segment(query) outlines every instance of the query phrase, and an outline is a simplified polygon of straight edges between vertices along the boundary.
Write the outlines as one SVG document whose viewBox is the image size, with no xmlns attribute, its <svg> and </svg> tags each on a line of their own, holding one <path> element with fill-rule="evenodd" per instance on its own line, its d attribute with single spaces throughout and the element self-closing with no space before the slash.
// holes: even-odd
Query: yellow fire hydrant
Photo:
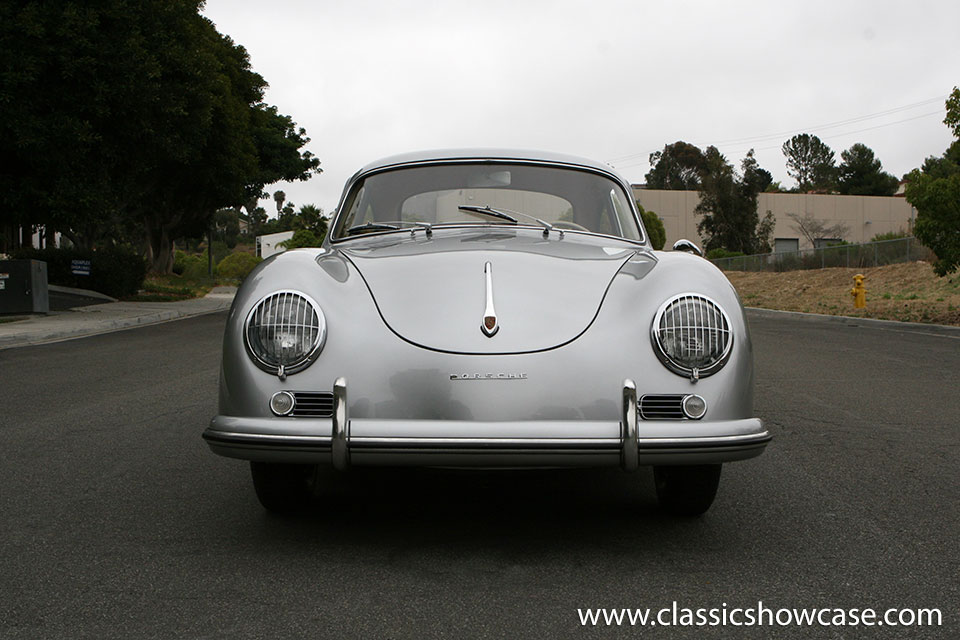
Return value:
<svg viewBox="0 0 960 640">
<path fill-rule="evenodd" d="M 850 292 L 854 299 L 854 308 L 866 308 L 866 289 L 863 285 L 865 276 L 858 274 L 853 276 L 854 282 L 854 286 Z"/>
</svg>

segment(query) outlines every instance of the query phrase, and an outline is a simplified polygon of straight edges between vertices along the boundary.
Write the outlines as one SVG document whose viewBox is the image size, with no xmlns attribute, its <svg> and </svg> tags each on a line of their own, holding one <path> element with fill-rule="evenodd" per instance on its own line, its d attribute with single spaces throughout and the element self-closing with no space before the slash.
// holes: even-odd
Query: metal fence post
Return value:
<svg viewBox="0 0 960 640">
<path fill-rule="evenodd" d="M 911 238 L 907 238 L 906 241 L 906 261 L 909 262 L 910 260 L 910 250 Z"/>
</svg>

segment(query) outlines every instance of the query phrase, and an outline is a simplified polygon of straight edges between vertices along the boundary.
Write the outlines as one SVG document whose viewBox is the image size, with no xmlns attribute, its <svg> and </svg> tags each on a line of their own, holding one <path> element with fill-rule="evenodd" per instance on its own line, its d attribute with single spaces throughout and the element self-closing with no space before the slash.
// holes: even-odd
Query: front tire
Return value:
<svg viewBox="0 0 960 640">
<path fill-rule="evenodd" d="M 710 465 L 666 466 L 654 466 L 654 477 L 658 501 L 662 509 L 674 515 L 687 516 L 699 516 L 706 512 L 713 503 L 719 483 L 722 464 Z"/>
<path fill-rule="evenodd" d="M 271 463 L 251 461 L 251 472 L 256 493 L 260 503 L 269 512 L 286 515 L 299 512 L 309 505 L 314 495 L 313 490 L 316 465 Z"/>
</svg>

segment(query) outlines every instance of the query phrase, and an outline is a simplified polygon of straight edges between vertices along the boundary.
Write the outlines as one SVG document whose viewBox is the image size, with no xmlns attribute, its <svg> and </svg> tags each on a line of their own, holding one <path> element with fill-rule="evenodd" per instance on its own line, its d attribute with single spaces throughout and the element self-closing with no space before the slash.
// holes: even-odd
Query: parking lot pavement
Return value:
<svg viewBox="0 0 960 640">
<path fill-rule="evenodd" d="M 213 289 L 204 298 L 173 302 L 108 302 L 100 304 L 88 304 L 65 311 L 54 312 L 49 315 L 36 315 L 10 322 L 0 323 L 0 349 L 54 342 L 211 313 L 229 309 L 237 287 L 221 286 Z"/>
</svg>

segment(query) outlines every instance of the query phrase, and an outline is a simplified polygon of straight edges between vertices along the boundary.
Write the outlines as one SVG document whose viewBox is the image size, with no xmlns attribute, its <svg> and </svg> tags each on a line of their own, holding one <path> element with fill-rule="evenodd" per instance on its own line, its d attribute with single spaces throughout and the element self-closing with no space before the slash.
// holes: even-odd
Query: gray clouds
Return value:
<svg viewBox="0 0 960 640">
<path fill-rule="evenodd" d="M 630 181 L 642 182 L 648 153 L 680 139 L 702 146 L 787 131 L 816 133 L 838 153 L 859 140 L 874 149 L 888 171 L 898 176 L 922 163 L 924 157 L 941 153 L 952 140 L 940 114 L 889 124 L 942 109 L 942 101 L 818 132 L 810 127 L 856 118 L 947 94 L 960 80 L 955 61 L 960 60 L 960 4 L 947 0 L 904 4 L 889 2 L 540 2 L 350 2 L 209 0 L 203 13 L 250 52 L 253 67 L 271 83 L 266 98 L 306 128 L 313 142 L 308 147 L 322 159 L 324 173 L 306 183 L 275 185 L 297 204 L 313 203 L 332 211 L 345 179 L 364 163 L 382 156 L 415 149 L 466 146 L 510 146 L 560 151 L 612 162 Z M 779 147 L 787 136 L 718 145 L 735 164 L 754 145 L 761 165 L 789 185 Z"/>
</svg>

